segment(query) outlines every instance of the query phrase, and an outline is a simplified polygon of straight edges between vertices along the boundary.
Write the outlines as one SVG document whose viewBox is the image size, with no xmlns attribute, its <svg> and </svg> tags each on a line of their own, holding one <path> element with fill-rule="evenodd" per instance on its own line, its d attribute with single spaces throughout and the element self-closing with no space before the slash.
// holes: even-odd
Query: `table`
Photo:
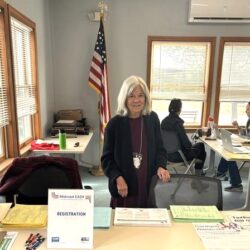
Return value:
<svg viewBox="0 0 250 250">
<path fill-rule="evenodd" d="M 176 223 L 172 221 L 172 225 L 169 227 L 146 227 L 112 226 L 108 229 L 94 229 L 94 250 L 141 250 L 139 249 L 150 250 L 154 249 L 159 250 L 185 250 L 189 249 L 196 250 L 201 250 L 205 249 L 192 224 L 193 223 Z M 47 235 L 46 229 L 38 229 L 40 230 L 32 229 L 21 229 L 23 230 L 18 229 L 18 235 L 11 249 L 12 250 L 19 250 L 24 249 L 24 243 L 27 239 L 30 233 L 39 233 L 45 236 Z M 45 250 L 47 243 L 45 239 L 45 242 L 37 250 Z M 233 211 L 222 211 L 224 216 Z M 247 214 L 249 217 L 249 212 L 242 212 Z M 14 229 L 8 231 L 15 231 Z M 1 208 L 0 210 L 0 216 L 1 214 Z M 0 231 L 3 230 L 1 227 Z"/>
<path fill-rule="evenodd" d="M 214 168 L 215 153 L 219 154 L 222 157 L 226 160 L 229 161 L 243 161 L 243 163 L 248 162 L 250 162 L 250 154 L 238 154 L 232 153 L 224 149 L 220 140 L 207 140 L 203 137 L 200 137 L 200 140 L 211 149 L 210 153 L 209 166 L 213 168 Z M 241 208 L 236 209 L 239 210 L 250 210 L 250 172 L 249 170 L 248 181 L 248 186 L 246 192 L 246 198 L 244 206 Z"/>
<path fill-rule="evenodd" d="M 67 138 L 66 141 L 67 144 L 66 149 L 62 150 L 61 149 L 57 150 L 34 150 L 31 152 L 41 152 L 45 153 L 62 154 L 80 154 L 84 153 L 85 150 L 91 139 L 93 135 L 93 132 L 90 131 L 88 135 L 77 135 L 77 137 L 73 138 Z M 44 139 L 43 142 L 48 143 L 52 143 L 59 144 L 59 138 L 48 137 Z M 79 142 L 79 146 L 78 147 L 74 147 L 74 146 L 76 142 Z"/>
<path fill-rule="evenodd" d="M 77 135 L 77 137 L 73 138 L 67 138 L 66 144 L 66 149 L 62 150 L 61 149 L 57 150 L 33 150 L 32 152 L 36 153 L 41 152 L 39 153 L 58 154 L 74 154 L 75 158 L 78 162 L 79 163 L 90 165 L 92 165 L 91 163 L 82 161 L 80 157 L 80 155 L 84 153 L 86 148 L 88 145 L 93 135 L 93 133 L 91 130 L 88 135 Z M 49 143 L 52 143 L 59 144 L 59 138 L 48 137 L 43 140 L 43 142 Z M 79 142 L 79 146 L 78 147 L 74 147 L 75 143 L 76 143 Z"/>
</svg>

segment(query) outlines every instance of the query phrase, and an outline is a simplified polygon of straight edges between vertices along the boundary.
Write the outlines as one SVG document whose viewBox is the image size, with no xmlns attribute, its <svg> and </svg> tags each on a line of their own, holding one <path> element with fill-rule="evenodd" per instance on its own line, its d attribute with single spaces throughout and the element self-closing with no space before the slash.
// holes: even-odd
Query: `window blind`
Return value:
<svg viewBox="0 0 250 250">
<path fill-rule="evenodd" d="M 0 10 L 0 128 L 6 126 L 9 122 L 8 106 L 7 97 L 7 92 L 6 73 L 6 56 L 5 58 L 6 53 L 5 38 L 4 33 L 4 29 L 3 14 Z"/>
<path fill-rule="evenodd" d="M 150 89 L 153 99 L 170 99 L 178 97 L 184 100 L 193 100 L 202 101 L 206 99 L 205 91 L 205 87 L 207 83 L 207 68 L 209 64 L 210 44 L 206 42 L 174 42 L 153 42 L 152 45 L 151 78 Z"/>
<path fill-rule="evenodd" d="M 226 42 L 224 46 L 223 60 L 222 67 L 221 80 L 220 101 L 231 101 L 235 102 L 239 101 L 240 102 L 245 101 L 243 102 L 249 101 L 250 91 L 249 92 L 250 86 L 250 42 Z"/>
<path fill-rule="evenodd" d="M 36 102 L 36 93 L 37 89 L 36 86 L 32 80 L 31 47 L 31 35 L 32 29 L 24 24 L 15 19 L 16 18 L 11 17 L 12 46 L 13 50 L 14 65 L 15 85 L 16 94 L 17 110 L 17 114 L 18 118 L 19 118 L 36 113 L 37 109 Z"/>
</svg>

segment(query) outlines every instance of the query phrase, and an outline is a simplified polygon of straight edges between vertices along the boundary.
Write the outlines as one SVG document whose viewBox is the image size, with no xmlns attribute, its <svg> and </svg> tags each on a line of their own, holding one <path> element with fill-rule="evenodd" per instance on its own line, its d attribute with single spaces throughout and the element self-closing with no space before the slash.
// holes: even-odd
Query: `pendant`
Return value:
<svg viewBox="0 0 250 250">
<path fill-rule="evenodd" d="M 142 159 L 142 155 L 138 153 L 133 153 L 133 163 L 135 168 L 138 169 L 140 168 L 141 163 Z"/>
</svg>

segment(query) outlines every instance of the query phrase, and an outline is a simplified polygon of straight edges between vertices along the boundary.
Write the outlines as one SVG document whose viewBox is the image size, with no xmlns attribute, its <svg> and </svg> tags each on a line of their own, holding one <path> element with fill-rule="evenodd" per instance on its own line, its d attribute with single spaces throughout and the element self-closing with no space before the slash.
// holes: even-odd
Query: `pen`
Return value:
<svg viewBox="0 0 250 250">
<path fill-rule="evenodd" d="M 30 245 L 26 247 L 26 250 L 33 250 L 40 246 L 45 239 L 46 238 L 40 238 L 36 240 L 33 244 L 28 244 Z"/>
<path fill-rule="evenodd" d="M 43 242 L 45 239 L 46 238 L 42 238 L 38 240 L 31 246 L 30 250 L 31 249 L 34 250 L 40 246 Z"/>
<path fill-rule="evenodd" d="M 38 233 L 34 235 L 27 241 L 26 242 L 26 246 L 28 246 L 36 241 L 39 235 L 39 233 Z"/>
<path fill-rule="evenodd" d="M 26 239 L 25 245 L 28 244 L 31 239 L 33 235 L 33 233 L 31 233 L 27 240 Z"/>
</svg>

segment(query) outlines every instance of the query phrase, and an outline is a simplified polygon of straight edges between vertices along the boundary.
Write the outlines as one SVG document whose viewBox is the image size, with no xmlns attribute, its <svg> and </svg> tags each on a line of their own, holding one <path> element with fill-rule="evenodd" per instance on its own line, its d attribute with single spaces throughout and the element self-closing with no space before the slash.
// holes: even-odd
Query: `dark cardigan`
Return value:
<svg viewBox="0 0 250 250">
<path fill-rule="evenodd" d="M 101 159 L 102 166 L 105 174 L 109 179 L 109 191 L 113 197 L 118 197 L 118 193 L 116 183 L 116 178 L 119 176 L 123 176 L 128 186 L 128 196 L 137 195 L 138 187 L 136 171 L 133 165 L 132 152 L 132 147 L 130 133 L 129 118 L 116 115 L 109 122 L 105 130 L 103 153 Z M 166 168 L 167 162 L 167 153 L 163 146 L 160 128 L 160 123 L 157 114 L 151 111 L 150 115 L 143 116 L 144 125 L 146 129 L 147 147 L 148 168 L 147 173 L 147 192 L 149 189 L 151 178 L 157 171 L 158 167 Z"/>
</svg>

